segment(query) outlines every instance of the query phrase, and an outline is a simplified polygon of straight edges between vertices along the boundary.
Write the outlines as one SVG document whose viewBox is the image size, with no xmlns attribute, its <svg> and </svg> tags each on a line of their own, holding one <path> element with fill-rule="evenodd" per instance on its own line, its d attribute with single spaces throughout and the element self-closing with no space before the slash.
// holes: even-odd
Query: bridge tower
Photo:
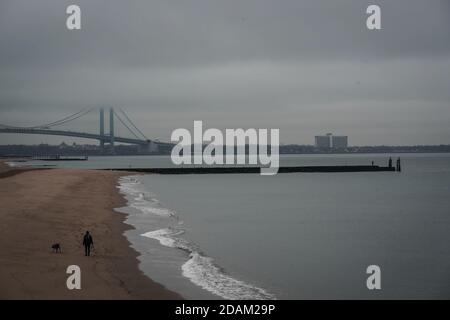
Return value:
<svg viewBox="0 0 450 320">
<path fill-rule="evenodd" d="M 110 144 L 111 152 L 114 153 L 114 110 L 111 106 L 110 111 L 110 124 L 109 128 L 110 132 Z"/>
<path fill-rule="evenodd" d="M 102 108 L 100 108 L 100 131 L 101 141 L 100 139 L 101 152 L 104 153 L 104 109 Z"/>
</svg>

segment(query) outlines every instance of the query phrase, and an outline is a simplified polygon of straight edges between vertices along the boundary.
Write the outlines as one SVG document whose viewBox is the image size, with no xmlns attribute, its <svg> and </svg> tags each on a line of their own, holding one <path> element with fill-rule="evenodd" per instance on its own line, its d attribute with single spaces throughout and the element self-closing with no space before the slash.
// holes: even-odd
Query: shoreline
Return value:
<svg viewBox="0 0 450 320">
<path fill-rule="evenodd" d="M 2 205 L 0 216 L 0 240 L 2 247 L 0 254 L 0 299 L 183 299 L 180 295 L 151 280 L 139 268 L 138 252 L 133 249 L 124 232 L 134 227 L 125 223 L 126 215 L 114 209 L 126 206 L 126 200 L 117 189 L 118 179 L 126 173 L 79 169 L 17 169 L 0 162 L 0 198 Z M 70 275 L 65 272 L 69 265 L 78 265 L 81 269 L 81 290 L 68 290 L 65 283 Z M 81 243 L 84 230 L 89 230 L 93 235 L 95 246 L 92 257 L 85 257 Z M 63 253 L 53 253 L 50 246 L 58 241 L 61 245 Z"/>
<path fill-rule="evenodd" d="M 128 206 L 123 209 L 129 213 L 127 222 L 134 226 L 137 233 L 133 231 L 126 236 L 142 254 L 140 258 L 143 268 L 148 276 L 154 274 L 157 279 L 168 284 L 178 292 L 194 299 L 223 300 L 268 300 L 276 299 L 275 295 L 242 276 L 232 275 L 222 268 L 218 260 L 204 252 L 201 246 L 184 236 L 190 229 L 179 216 L 177 210 L 173 210 L 165 205 L 165 201 L 160 198 L 161 194 L 156 194 L 151 191 L 151 180 L 155 177 L 134 174 L 120 178 L 121 191 L 129 202 Z M 150 244 L 146 244 L 142 237 L 155 241 L 153 249 L 149 249 Z M 173 279 L 174 275 L 178 275 L 181 267 L 183 281 Z M 152 259 L 165 262 L 156 264 L 151 263 Z M 164 195 L 171 193 L 165 190 Z"/>
</svg>

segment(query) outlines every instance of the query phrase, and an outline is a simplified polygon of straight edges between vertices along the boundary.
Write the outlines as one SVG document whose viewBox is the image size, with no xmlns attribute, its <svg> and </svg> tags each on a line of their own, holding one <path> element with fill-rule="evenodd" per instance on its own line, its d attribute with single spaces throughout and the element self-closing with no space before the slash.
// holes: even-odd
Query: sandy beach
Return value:
<svg viewBox="0 0 450 320">
<path fill-rule="evenodd" d="M 115 172 L 74 169 L 25 170 L 8 168 L 5 164 L 0 162 L 0 199 L 1 203 L 0 220 L 0 299 L 181 299 L 179 295 L 150 280 L 138 268 L 137 252 L 132 248 L 123 233 L 129 226 L 123 223 L 124 215 L 112 209 L 124 205 L 125 201 L 117 191 L 116 187 L 118 178 L 121 174 Z M 78 265 L 81 269 L 81 290 L 68 290 L 66 284 L 67 277 L 66 270 L 69 265 Z M 92 257 L 85 257 L 82 245 L 82 236 L 87 229 L 93 236 L 95 247 Z M 51 247 L 52 243 L 61 243 L 62 253 L 53 253 Z"/>
</svg>

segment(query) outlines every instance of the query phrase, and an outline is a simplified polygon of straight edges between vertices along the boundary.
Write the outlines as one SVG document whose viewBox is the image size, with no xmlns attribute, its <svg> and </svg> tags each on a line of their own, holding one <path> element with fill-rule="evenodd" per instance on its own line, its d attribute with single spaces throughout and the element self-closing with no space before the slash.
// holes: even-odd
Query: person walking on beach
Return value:
<svg viewBox="0 0 450 320">
<path fill-rule="evenodd" d="M 90 250 L 94 243 L 93 244 L 93 239 L 89 231 L 86 231 L 86 232 L 83 238 L 83 244 L 85 248 L 85 256 L 90 256 Z"/>
<path fill-rule="evenodd" d="M 392 168 L 392 159 L 390 156 L 388 163 L 388 167 L 391 168 Z"/>
<path fill-rule="evenodd" d="M 396 170 L 397 172 L 401 172 L 401 162 L 400 157 L 399 157 L 396 162 Z"/>
</svg>

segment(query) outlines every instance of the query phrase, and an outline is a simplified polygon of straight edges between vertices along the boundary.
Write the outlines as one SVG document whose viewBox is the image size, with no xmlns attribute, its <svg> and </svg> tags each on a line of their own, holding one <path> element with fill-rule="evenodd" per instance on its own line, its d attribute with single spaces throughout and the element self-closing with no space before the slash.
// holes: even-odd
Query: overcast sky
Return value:
<svg viewBox="0 0 450 320">
<path fill-rule="evenodd" d="M 43 0 L 37 1 L 1 0 L 0 5 L 0 123 L 12 125 L 34 125 L 50 122 L 86 107 L 110 106 L 123 108 L 148 137 L 169 141 L 172 130 L 182 127 L 192 129 L 193 120 L 204 120 L 206 127 L 227 128 L 279 128 L 281 143 L 313 144 L 314 135 L 330 132 L 348 135 L 350 145 L 375 145 L 450 144 L 450 0 L 345 1 L 341 0 L 185 0 L 79 1 Z M 59 137 L 0 134 L 0 144 L 74 141 L 66 137 Z M 66 30 L 66 7 L 71 4 L 80 5 L 82 13 L 82 29 L 77 31 Z M 369 4 L 380 4 L 382 30 L 372 31 L 366 29 L 366 9 Z M 98 114 L 94 114 L 65 128 L 93 132 L 98 131 Z"/>
</svg>

